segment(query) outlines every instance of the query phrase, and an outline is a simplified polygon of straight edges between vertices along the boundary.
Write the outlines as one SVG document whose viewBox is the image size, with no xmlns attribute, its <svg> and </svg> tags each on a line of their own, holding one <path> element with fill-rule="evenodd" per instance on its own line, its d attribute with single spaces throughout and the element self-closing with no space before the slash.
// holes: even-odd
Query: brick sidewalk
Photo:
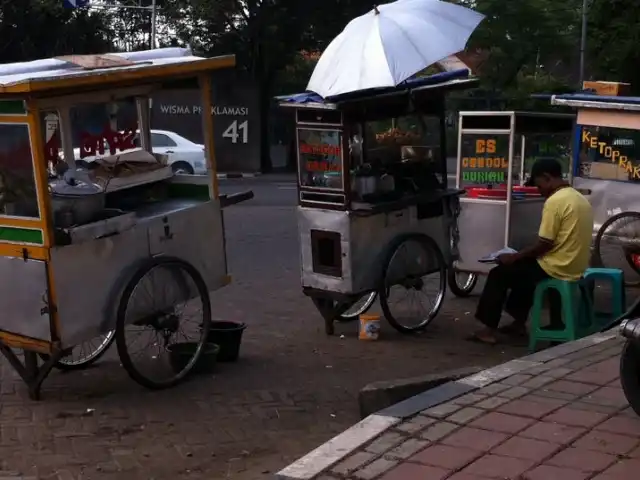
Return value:
<svg viewBox="0 0 640 480">
<path fill-rule="evenodd" d="M 629 480 L 640 478 L 640 419 L 629 408 L 619 383 L 618 374 L 621 339 L 603 334 L 542 352 L 489 370 L 464 380 L 443 386 L 371 416 L 279 473 L 279 479 L 358 480 L 476 480 L 499 479 L 526 480 Z M 431 407 L 424 409 L 415 408 L 420 402 Z M 409 416 L 412 408 L 420 413 Z"/>
</svg>

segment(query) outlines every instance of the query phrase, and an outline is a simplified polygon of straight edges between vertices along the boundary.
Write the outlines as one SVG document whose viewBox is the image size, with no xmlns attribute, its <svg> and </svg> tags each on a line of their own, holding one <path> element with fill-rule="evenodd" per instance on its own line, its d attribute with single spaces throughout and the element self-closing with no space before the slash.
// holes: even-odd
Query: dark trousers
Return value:
<svg viewBox="0 0 640 480">
<path fill-rule="evenodd" d="M 476 318 L 489 328 L 494 330 L 498 328 L 503 308 L 518 323 L 522 325 L 526 323 L 533 301 L 534 292 L 538 283 L 551 277 L 539 266 L 535 259 L 523 259 L 508 265 L 498 265 L 492 269 L 488 275 L 485 286 L 479 300 L 476 312 Z M 560 299 L 557 291 L 551 290 L 549 296 L 551 315 L 551 328 L 557 328 L 562 325 L 560 307 Z"/>
</svg>

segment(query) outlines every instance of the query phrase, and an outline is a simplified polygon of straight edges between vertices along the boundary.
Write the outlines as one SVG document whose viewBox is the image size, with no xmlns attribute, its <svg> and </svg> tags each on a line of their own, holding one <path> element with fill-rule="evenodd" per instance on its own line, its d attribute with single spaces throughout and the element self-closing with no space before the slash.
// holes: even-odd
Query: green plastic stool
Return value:
<svg viewBox="0 0 640 480">
<path fill-rule="evenodd" d="M 542 341 L 557 342 L 566 342 L 576 340 L 592 333 L 594 321 L 592 300 L 588 290 L 583 280 L 573 282 L 554 279 L 548 279 L 539 283 L 535 289 L 534 298 L 531 314 L 531 320 L 529 346 L 530 351 L 535 352 L 538 343 Z M 553 330 L 543 329 L 541 325 L 541 318 L 544 294 L 547 290 L 555 290 L 560 294 L 561 308 L 561 315 L 564 326 L 564 330 Z"/>
<path fill-rule="evenodd" d="M 600 327 L 609 323 L 614 319 L 621 317 L 625 310 L 626 304 L 624 280 L 624 274 L 622 270 L 610 268 L 588 268 L 584 275 L 584 279 L 591 293 L 592 297 L 595 297 L 595 280 L 600 279 L 606 281 L 610 284 L 611 290 L 611 305 L 610 312 L 599 312 L 594 310 L 594 330 L 599 330 Z"/>
</svg>

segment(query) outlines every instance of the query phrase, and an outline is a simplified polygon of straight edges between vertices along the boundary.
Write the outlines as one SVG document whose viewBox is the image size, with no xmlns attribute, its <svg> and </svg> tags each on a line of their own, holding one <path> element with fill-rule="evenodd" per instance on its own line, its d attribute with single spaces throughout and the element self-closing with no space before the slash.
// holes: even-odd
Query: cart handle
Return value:
<svg viewBox="0 0 640 480">
<path fill-rule="evenodd" d="M 230 194 L 223 194 L 219 196 L 220 204 L 222 208 L 237 204 L 254 198 L 254 194 L 252 190 L 247 190 L 247 191 Z"/>
</svg>

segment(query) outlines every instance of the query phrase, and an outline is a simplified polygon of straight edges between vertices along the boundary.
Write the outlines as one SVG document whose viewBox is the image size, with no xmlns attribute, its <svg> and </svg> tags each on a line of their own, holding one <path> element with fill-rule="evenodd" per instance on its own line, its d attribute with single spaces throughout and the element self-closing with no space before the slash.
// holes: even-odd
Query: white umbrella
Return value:
<svg viewBox="0 0 640 480">
<path fill-rule="evenodd" d="M 351 21 L 345 28 L 329 45 L 320 58 L 306 89 L 326 98 L 350 92 L 372 88 L 395 86 L 421 70 L 449 56 L 464 50 L 469 37 L 483 19 L 484 15 L 461 6 L 437 0 L 400 0 L 375 7 L 372 11 Z"/>
</svg>

